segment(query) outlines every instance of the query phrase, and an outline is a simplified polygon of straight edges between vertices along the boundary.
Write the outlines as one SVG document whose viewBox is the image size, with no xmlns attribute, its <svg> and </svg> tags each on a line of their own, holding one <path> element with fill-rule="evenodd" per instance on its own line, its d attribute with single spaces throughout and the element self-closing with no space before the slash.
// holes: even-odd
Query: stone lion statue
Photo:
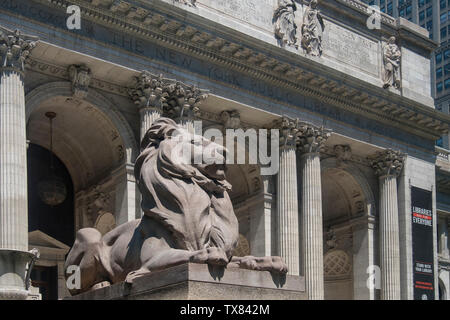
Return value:
<svg viewBox="0 0 450 320">
<path fill-rule="evenodd" d="M 81 293 L 102 286 L 124 281 L 132 283 L 135 278 L 150 272 L 189 262 L 283 273 L 287 273 L 287 267 L 279 257 L 231 257 L 239 239 L 238 224 L 228 192 L 232 187 L 226 180 L 224 161 L 211 164 L 194 164 L 206 147 L 224 159 L 227 151 L 224 147 L 203 138 L 189 133 L 177 125 L 172 119 L 160 118 L 149 129 L 142 141 L 141 152 L 135 164 L 135 176 L 142 195 L 142 207 L 144 214 L 142 218 L 121 225 L 102 236 L 100 232 L 93 228 L 86 228 L 78 231 L 75 242 L 67 257 L 65 269 L 72 265 L 79 266 L 81 278 L 81 288 L 70 290 L 72 295 Z M 191 153 L 183 152 L 184 148 L 190 148 Z"/>
</svg>

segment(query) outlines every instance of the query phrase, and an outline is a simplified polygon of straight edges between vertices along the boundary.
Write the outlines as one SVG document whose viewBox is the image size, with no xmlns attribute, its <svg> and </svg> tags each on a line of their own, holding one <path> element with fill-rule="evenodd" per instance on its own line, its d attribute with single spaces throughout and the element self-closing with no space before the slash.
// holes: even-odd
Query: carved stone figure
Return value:
<svg viewBox="0 0 450 320">
<path fill-rule="evenodd" d="M 143 218 L 123 224 L 103 236 L 99 231 L 93 228 L 82 229 L 77 233 L 74 245 L 67 257 L 66 268 L 71 265 L 79 265 L 81 273 L 81 288 L 72 290 L 71 294 L 81 293 L 96 287 L 124 281 L 131 284 L 135 278 L 150 272 L 189 262 L 231 267 L 237 267 L 255 270 L 265 270 L 278 273 L 287 273 L 287 267 L 279 257 L 232 257 L 232 252 L 236 247 L 239 239 L 238 224 L 228 192 L 231 188 L 225 177 L 225 166 L 221 164 L 192 164 L 202 150 L 199 146 L 207 147 L 225 158 L 227 150 L 215 143 L 190 133 L 168 118 L 160 118 L 154 122 L 142 140 L 141 153 L 135 163 L 135 175 L 142 197 Z M 183 147 L 192 150 L 190 159 L 187 152 L 182 153 Z"/>
<path fill-rule="evenodd" d="M 313 56 L 322 56 L 322 40 L 323 32 L 325 28 L 324 22 L 322 16 L 320 12 L 317 8 L 318 2 L 317 0 L 311 0 L 309 5 L 306 10 L 304 14 L 302 28 L 301 27 L 302 37 L 301 44 L 303 49 L 309 54 Z"/>
<path fill-rule="evenodd" d="M 295 18 L 295 11 L 297 10 L 297 6 L 293 0 L 278 0 L 278 7 L 274 14 L 275 30 L 275 34 L 277 38 L 281 41 L 283 45 L 293 46 L 298 47 L 297 42 L 297 26 L 294 20 Z"/>
<path fill-rule="evenodd" d="M 396 37 L 390 37 L 388 42 L 383 48 L 384 73 L 384 88 L 389 88 L 391 85 L 398 89 L 401 87 L 400 66 L 401 68 L 401 52 L 399 48 L 396 43 Z"/>
<path fill-rule="evenodd" d="M 88 90 L 91 79 L 91 72 L 89 68 L 85 66 L 81 65 L 80 66 L 76 65 L 69 65 L 68 70 L 69 76 L 72 83 L 72 90 L 75 97 L 82 99 L 86 97 L 88 93 Z"/>
</svg>

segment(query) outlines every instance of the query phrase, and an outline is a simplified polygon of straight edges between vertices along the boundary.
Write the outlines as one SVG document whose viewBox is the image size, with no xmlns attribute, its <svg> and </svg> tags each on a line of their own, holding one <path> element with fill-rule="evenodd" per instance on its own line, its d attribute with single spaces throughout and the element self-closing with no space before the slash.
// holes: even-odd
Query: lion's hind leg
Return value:
<svg viewBox="0 0 450 320">
<path fill-rule="evenodd" d="M 100 258 L 103 253 L 102 236 L 98 230 L 93 228 L 86 228 L 78 231 L 74 245 L 68 255 L 65 265 L 65 271 L 70 266 L 75 266 L 79 268 L 80 281 L 79 282 L 79 287 L 74 288 L 69 290 L 72 295 L 81 293 L 89 290 L 96 284 L 106 280 L 105 278 L 106 274 Z"/>
</svg>

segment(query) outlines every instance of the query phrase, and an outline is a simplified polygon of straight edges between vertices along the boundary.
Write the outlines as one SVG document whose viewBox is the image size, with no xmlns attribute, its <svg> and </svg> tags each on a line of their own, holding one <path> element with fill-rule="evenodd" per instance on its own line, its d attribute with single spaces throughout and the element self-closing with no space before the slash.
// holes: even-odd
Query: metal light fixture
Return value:
<svg viewBox="0 0 450 320">
<path fill-rule="evenodd" d="M 49 119 L 50 125 L 50 172 L 48 177 L 38 183 L 38 192 L 39 196 L 43 202 L 50 206 L 56 206 L 64 202 L 67 196 L 67 190 L 64 182 L 61 178 L 57 176 L 54 169 L 53 148 L 53 120 L 56 116 L 56 113 L 52 112 L 48 112 L 44 115 Z"/>
</svg>

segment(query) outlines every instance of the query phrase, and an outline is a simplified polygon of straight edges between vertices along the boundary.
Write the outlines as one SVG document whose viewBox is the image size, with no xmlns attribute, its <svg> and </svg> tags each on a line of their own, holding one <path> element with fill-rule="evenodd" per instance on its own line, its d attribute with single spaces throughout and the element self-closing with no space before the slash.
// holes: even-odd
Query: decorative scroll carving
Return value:
<svg viewBox="0 0 450 320">
<path fill-rule="evenodd" d="M 238 111 L 234 110 L 232 111 L 223 111 L 220 116 L 221 119 L 225 129 L 237 129 L 241 127 L 241 123 L 240 114 Z"/>
<path fill-rule="evenodd" d="M 0 26 L 0 57 L 1 61 L 0 70 L 4 68 L 10 68 L 18 72 L 24 72 L 24 63 L 30 53 L 32 49 L 34 49 L 38 41 L 37 37 L 27 35 L 23 34 L 18 30 L 12 31 Z"/>
<path fill-rule="evenodd" d="M 294 0 L 278 0 L 278 7 L 275 12 L 273 19 L 275 23 L 275 33 L 276 37 L 280 40 L 283 45 L 293 46 L 298 47 L 297 40 L 297 26 L 294 20 L 295 18 L 295 11 L 298 10 Z"/>
<path fill-rule="evenodd" d="M 286 146 L 294 147 L 296 146 L 296 142 L 298 130 L 299 120 L 297 119 L 291 119 L 287 117 L 282 117 L 282 119 L 276 120 L 274 123 L 274 128 L 278 128 L 280 131 L 280 147 L 288 147 Z"/>
<path fill-rule="evenodd" d="M 317 0 L 311 0 L 309 5 L 306 10 L 304 14 L 302 28 L 301 26 L 302 37 L 301 44 L 303 49 L 309 54 L 313 56 L 322 56 L 322 38 L 323 32 L 325 28 L 324 22 L 322 16 L 320 12 L 317 8 L 318 2 Z"/>
<path fill-rule="evenodd" d="M 325 143 L 331 135 L 331 130 L 327 129 L 323 127 L 318 127 L 308 123 L 300 123 L 297 136 L 297 145 L 300 153 L 312 153 L 321 152 L 325 146 Z"/>
<path fill-rule="evenodd" d="M 86 66 L 82 65 L 70 65 L 68 68 L 69 77 L 72 83 L 72 89 L 74 97 L 84 99 L 87 95 L 92 76 L 90 69 Z"/>
<path fill-rule="evenodd" d="M 382 152 L 379 152 L 374 156 L 368 159 L 375 172 L 376 176 L 385 176 L 394 175 L 397 177 L 399 176 L 403 168 L 405 158 L 404 154 L 398 151 L 388 149 Z"/>
<path fill-rule="evenodd" d="M 399 48 L 396 43 L 396 37 L 390 37 L 386 45 L 384 45 L 383 50 L 384 74 L 383 80 L 385 89 L 393 85 L 397 89 L 401 89 L 401 78 L 400 74 L 401 60 L 401 52 Z"/>
</svg>

